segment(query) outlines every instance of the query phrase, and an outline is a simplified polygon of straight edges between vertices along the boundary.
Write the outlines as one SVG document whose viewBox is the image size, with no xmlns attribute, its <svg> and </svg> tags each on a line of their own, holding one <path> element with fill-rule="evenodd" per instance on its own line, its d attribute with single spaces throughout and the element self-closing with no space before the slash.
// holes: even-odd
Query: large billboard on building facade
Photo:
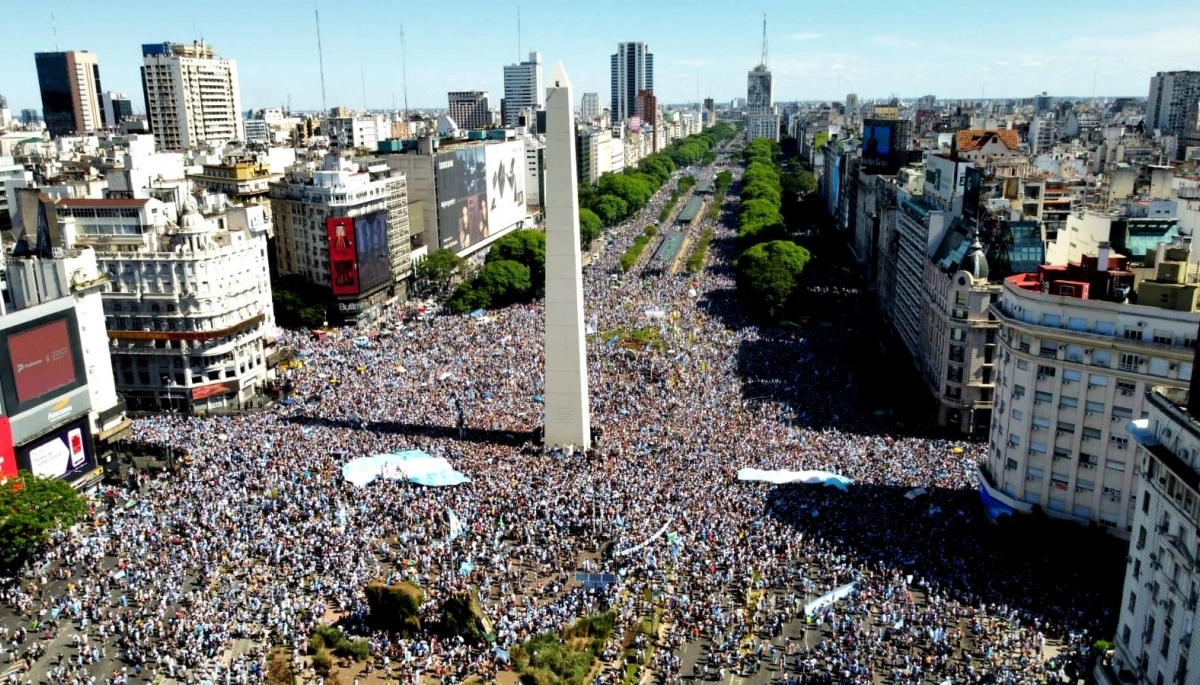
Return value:
<svg viewBox="0 0 1200 685">
<path fill-rule="evenodd" d="M 15 454 L 11 428 L 8 417 L 0 417 L 0 485 L 18 476 L 18 466 Z"/>
<path fill-rule="evenodd" d="M 526 216 L 526 179 L 523 141 L 513 141 L 485 146 L 486 167 L 488 180 L 487 191 L 489 234 L 497 234 L 523 221 Z"/>
<path fill-rule="evenodd" d="M 40 476 L 61 478 L 68 481 L 73 481 L 95 469 L 96 465 L 87 419 L 83 418 L 55 430 L 48 434 L 16 448 L 16 455 L 18 466 Z"/>
<path fill-rule="evenodd" d="M 357 295 L 359 291 L 359 281 L 354 220 L 349 217 L 327 218 L 326 222 L 331 276 L 331 288 L 334 296 Z"/>
<path fill-rule="evenodd" d="M 358 281 L 358 292 L 366 292 L 390 280 L 391 269 L 387 230 L 387 210 L 382 210 L 354 218 L 354 233 L 356 250 Z"/>
<path fill-rule="evenodd" d="M 18 322 L 0 332 L 0 383 L 5 411 L 10 416 L 15 416 L 58 398 L 86 385 L 86 376 L 83 363 L 76 316 L 73 307 Z"/>
<path fill-rule="evenodd" d="M 487 198 L 488 180 L 485 145 L 474 145 L 438 152 L 435 174 L 438 206 L 437 211 L 439 242 L 441 248 L 460 252 L 487 238 L 489 234 L 489 220 Z"/>
<path fill-rule="evenodd" d="M 889 119 L 869 119 L 864 121 L 862 138 L 860 166 L 870 173 L 893 174 L 907 162 L 908 134 L 908 122 Z"/>
</svg>

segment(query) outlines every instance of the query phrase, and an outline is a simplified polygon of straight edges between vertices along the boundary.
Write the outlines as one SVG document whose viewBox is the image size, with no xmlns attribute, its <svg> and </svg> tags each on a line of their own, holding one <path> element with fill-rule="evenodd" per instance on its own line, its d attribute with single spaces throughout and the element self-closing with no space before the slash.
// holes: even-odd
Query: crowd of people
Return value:
<svg viewBox="0 0 1200 685">
<path fill-rule="evenodd" d="M 980 445 L 899 433 L 865 409 L 836 333 L 770 335 L 739 314 L 732 298 L 732 194 L 719 217 L 687 229 L 693 239 L 710 226 L 717 237 L 703 273 L 642 274 L 651 249 L 629 273 L 617 270 L 618 257 L 663 206 L 664 190 L 632 221 L 606 233 L 607 244 L 584 270 L 586 317 L 596 328 L 587 348 L 595 449 L 573 454 L 540 449 L 543 313 L 541 304 L 515 306 L 478 317 L 405 317 L 389 311 L 385 334 L 282 332 L 302 364 L 283 372 L 294 400 L 260 413 L 229 417 L 154 416 L 135 420 L 135 440 L 185 450 L 189 458 L 175 474 L 135 478 L 108 493 L 115 506 L 96 506 L 92 521 L 59 534 L 27 575 L 3 583 L 0 600 L 32 628 L 9 651 L 17 660 L 29 641 L 61 645 L 43 679 L 55 685 L 117 685 L 163 677 L 187 682 L 252 683 L 264 678 L 263 650 L 276 644 L 292 645 L 299 663 L 314 624 L 333 621 L 370 641 L 373 664 L 395 682 L 491 680 L 516 645 L 541 632 L 562 630 L 580 617 L 612 609 L 618 619 L 597 684 L 623 682 L 625 659 L 641 663 L 644 676 L 667 683 L 771 670 L 773 677 L 797 683 L 1041 682 L 1080 673 L 1091 642 L 1109 629 L 1102 601 L 995 550 L 972 492 Z M 426 615 L 452 594 L 474 592 L 495 638 L 477 643 L 425 633 L 402 636 L 368 630 L 365 583 L 411 580 L 424 590 Z M 384 479 L 359 488 L 341 479 L 341 468 L 351 457 L 415 448 L 446 459 L 471 482 L 441 489 Z M 854 480 L 847 490 L 738 482 L 742 468 L 830 470 Z M 779 379 L 768 397 L 746 397 L 746 368 L 773 367 Z M 809 612 L 804 607 L 827 592 L 853 584 L 849 596 Z M 582 585 L 580 572 L 610 573 L 611 582 Z M 111 653 L 125 665 L 111 673 L 94 670 Z M 629 344 L 628 331 L 655 330 L 649 343 Z M 655 634 L 630 637 L 648 616 Z M 449 511 L 462 523 L 461 535 L 452 535 Z M 234 652 L 238 639 L 257 647 Z"/>
</svg>

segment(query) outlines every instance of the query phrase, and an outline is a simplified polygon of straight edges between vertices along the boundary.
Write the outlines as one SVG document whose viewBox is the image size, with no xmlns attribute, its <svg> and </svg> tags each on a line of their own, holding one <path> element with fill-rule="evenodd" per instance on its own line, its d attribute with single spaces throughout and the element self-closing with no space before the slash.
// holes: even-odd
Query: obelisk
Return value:
<svg viewBox="0 0 1200 685">
<path fill-rule="evenodd" d="M 562 63 L 557 63 L 546 88 L 545 199 L 546 249 L 544 435 L 546 446 L 588 448 L 591 442 L 580 247 L 575 138 L 572 90 Z"/>
</svg>

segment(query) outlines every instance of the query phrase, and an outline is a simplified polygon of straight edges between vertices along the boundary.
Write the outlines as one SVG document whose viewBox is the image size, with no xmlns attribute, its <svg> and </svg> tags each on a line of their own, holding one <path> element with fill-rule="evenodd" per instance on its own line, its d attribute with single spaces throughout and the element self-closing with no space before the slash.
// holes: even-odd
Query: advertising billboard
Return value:
<svg viewBox="0 0 1200 685">
<path fill-rule="evenodd" d="M 980 171 L 972 166 L 966 169 L 964 185 L 964 197 L 963 212 L 964 216 L 974 219 L 978 219 L 979 208 L 981 199 L 982 176 Z"/>
<path fill-rule="evenodd" d="M 18 466 L 15 454 L 11 428 L 8 417 L 0 417 L 0 484 L 18 475 Z"/>
<path fill-rule="evenodd" d="M 383 210 L 354 218 L 354 236 L 356 248 L 358 283 L 358 292 L 366 292 L 390 280 L 391 269 L 387 230 L 387 212 Z"/>
<path fill-rule="evenodd" d="M 86 418 L 69 424 L 18 448 L 16 452 L 17 462 L 20 467 L 40 476 L 61 478 L 68 481 L 73 481 L 95 469 L 96 464 Z"/>
<path fill-rule="evenodd" d="M 331 275 L 331 286 L 333 295 L 356 295 L 359 291 L 359 282 L 354 220 L 348 217 L 338 217 L 326 219 Z"/>
<path fill-rule="evenodd" d="M 435 176 L 438 203 L 437 214 L 440 247 L 460 252 L 487 238 L 489 234 L 487 195 L 488 180 L 484 145 L 472 145 L 438 152 Z"/>
<path fill-rule="evenodd" d="M 519 140 L 485 146 L 485 154 L 488 183 L 487 188 L 489 234 L 497 234 L 523 221 L 526 215 L 524 142 Z"/>
<path fill-rule="evenodd" d="M 240 386 L 240 380 L 236 379 L 232 379 L 224 381 L 195 387 L 191 388 L 191 396 L 193 401 L 197 401 L 229 394 L 238 393 Z"/>
<path fill-rule="evenodd" d="M 886 119 L 869 119 L 864 121 L 863 127 L 860 166 L 870 173 L 895 173 L 906 161 L 908 122 Z"/>
<path fill-rule="evenodd" d="M 17 320 L 0 334 L 0 385 L 7 415 L 14 416 L 87 385 L 86 381 L 75 313 L 73 308 L 60 310 L 52 314 L 34 317 L 21 321 Z"/>
</svg>

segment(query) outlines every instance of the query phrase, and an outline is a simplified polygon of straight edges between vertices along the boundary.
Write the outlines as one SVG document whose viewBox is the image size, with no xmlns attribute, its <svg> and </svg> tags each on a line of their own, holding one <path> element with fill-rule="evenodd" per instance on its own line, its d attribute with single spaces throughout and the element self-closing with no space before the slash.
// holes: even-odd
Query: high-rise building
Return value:
<svg viewBox="0 0 1200 685">
<path fill-rule="evenodd" d="M 639 117 L 642 123 L 650 126 L 652 131 L 657 131 L 658 119 L 658 113 L 657 100 L 654 94 L 651 90 L 646 89 L 638 92 L 634 104 L 634 108 L 631 114 Z M 651 146 L 653 151 L 657 153 L 658 147 L 657 142 L 659 137 L 655 135 Z"/>
<path fill-rule="evenodd" d="M 34 53 L 36 63 L 43 110 L 43 118 L 52 137 L 89 133 L 103 128 L 104 122 L 99 96 L 101 89 L 98 60 L 95 54 L 84 51 Z"/>
<path fill-rule="evenodd" d="M 159 149 L 181 150 L 203 145 L 244 139 L 238 74 L 236 60 L 217 58 L 211 45 L 197 41 L 190 44 L 158 43 L 142 45 L 143 62 L 142 77 L 147 119 Z"/>
<path fill-rule="evenodd" d="M 384 302 L 394 295 L 404 299 L 404 279 L 411 275 L 411 252 L 407 177 L 375 159 L 355 159 L 328 154 L 319 166 L 308 162 L 291 166 L 283 178 L 269 184 L 275 239 L 276 267 L 280 275 L 298 275 L 314 285 L 329 288 L 330 318 L 339 322 L 367 321 L 377 316 Z"/>
<path fill-rule="evenodd" d="M 541 53 L 530 51 L 528 60 L 517 64 L 505 65 L 504 70 L 504 95 L 505 109 L 503 122 L 504 126 L 516 126 L 518 118 L 526 109 L 541 110 L 544 106 L 544 96 L 542 80 L 542 68 Z"/>
<path fill-rule="evenodd" d="M 492 120 L 487 91 L 453 91 L 448 93 L 448 114 L 460 130 L 472 130 L 490 127 Z M 506 114 L 514 112 L 512 102 L 506 102 Z"/>
<path fill-rule="evenodd" d="M 775 110 L 773 99 L 773 76 L 765 63 L 754 67 L 748 74 L 747 107 L 747 124 L 746 135 L 748 141 L 760 138 L 766 138 L 779 141 L 780 116 Z"/>
<path fill-rule="evenodd" d="M 1179 135 L 1185 132 L 1188 108 L 1200 100 L 1200 71 L 1175 71 L 1171 72 L 1159 72 L 1151 78 L 1145 117 L 1147 129 L 1156 129 L 1165 135 Z"/>
<path fill-rule="evenodd" d="M 639 92 L 644 90 L 653 91 L 654 87 L 653 72 L 653 54 L 649 53 L 646 43 L 636 42 L 618 43 L 617 52 L 611 56 L 611 84 L 610 117 L 613 124 L 624 121 L 634 114 L 635 102 Z"/>
<path fill-rule="evenodd" d="M 580 118 L 585 121 L 590 121 L 600 117 L 600 103 L 598 93 L 592 92 L 583 92 L 580 108 Z"/>
<path fill-rule="evenodd" d="M 124 121 L 133 117 L 132 103 L 126 94 L 107 91 L 101 95 L 101 104 L 105 126 L 109 128 L 116 128 Z"/>
</svg>

